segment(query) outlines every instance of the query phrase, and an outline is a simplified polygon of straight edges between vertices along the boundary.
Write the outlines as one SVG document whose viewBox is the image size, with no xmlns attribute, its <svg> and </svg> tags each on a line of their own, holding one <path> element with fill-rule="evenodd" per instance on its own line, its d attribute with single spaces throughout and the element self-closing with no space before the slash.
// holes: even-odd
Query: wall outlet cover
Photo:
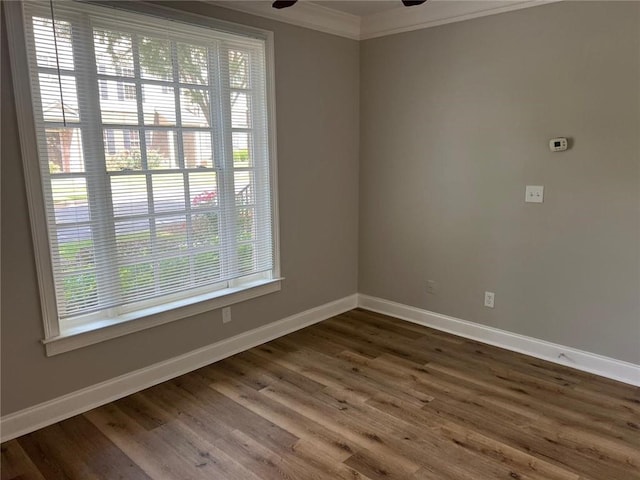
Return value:
<svg viewBox="0 0 640 480">
<path fill-rule="evenodd" d="M 528 185 L 527 184 L 525 192 L 525 203 L 543 203 L 544 193 L 544 186 Z"/>
<path fill-rule="evenodd" d="M 494 308 L 495 294 L 494 292 L 490 292 L 486 291 L 485 293 L 484 300 L 484 306 L 490 308 Z"/>
</svg>

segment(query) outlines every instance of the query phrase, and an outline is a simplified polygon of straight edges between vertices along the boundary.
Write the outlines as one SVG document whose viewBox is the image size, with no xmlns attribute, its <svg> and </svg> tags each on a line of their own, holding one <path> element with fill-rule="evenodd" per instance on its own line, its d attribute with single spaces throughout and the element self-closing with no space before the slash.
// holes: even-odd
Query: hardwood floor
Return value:
<svg viewBox="0 0 640 480">
<path fill-rule="evenodd" d="M 1 479 L 228 479 L 237 480 L 278 479 L 440 479 L 640 480 L 640 389 L 363 310 L 355 310 L 110 404 L 3 444 Z"/>
</svg>

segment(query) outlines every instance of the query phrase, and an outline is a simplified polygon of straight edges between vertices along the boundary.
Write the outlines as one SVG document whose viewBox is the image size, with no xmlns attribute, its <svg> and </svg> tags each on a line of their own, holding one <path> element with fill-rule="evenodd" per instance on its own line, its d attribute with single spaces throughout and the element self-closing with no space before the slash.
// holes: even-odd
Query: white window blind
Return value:
<svg viewBox="0 0 640 480">
<path fill-rule="evenodd" d="M 72 2 L 56 2 L 53 17 L 49 3 L 27 2 L 23 10 L 33 105 L 58 318 L 61 329 L 117 317 L 145 309 L 273 278 L 275 272 L 266 79 L 265 40 L 109 8 Z"/>
</svg>

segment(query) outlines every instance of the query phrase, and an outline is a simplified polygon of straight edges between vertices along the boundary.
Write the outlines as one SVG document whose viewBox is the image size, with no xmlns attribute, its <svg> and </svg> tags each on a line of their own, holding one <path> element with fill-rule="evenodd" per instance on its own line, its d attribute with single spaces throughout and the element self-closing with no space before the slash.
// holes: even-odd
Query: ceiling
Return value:
<svg viewBox="0 0 640 480">
<path fill-rule="evenodd" d="M 353 0 L 349 1 L 345 0 L 320 0 L 314 1 L 312 0 L 311 3 L 343 12 L 349 14 L 360 16 L 365 16 L 385 11 L 396 8 L 402 8 L 401 0 Z"/>
<path fill-rule="evenodd" d="M 403 7 L 401 0 L 301 0 L 291 7 L 282 9 L 275 9 L 271 7 L 272 0 L 202 0 L 224 7 L 280 21 L 353 39 L 361 40 L 389 35 L 487 16 L 525 8 L 534 7 L 563 0 L 430 0 L 419 6 Z"/>
</svg>

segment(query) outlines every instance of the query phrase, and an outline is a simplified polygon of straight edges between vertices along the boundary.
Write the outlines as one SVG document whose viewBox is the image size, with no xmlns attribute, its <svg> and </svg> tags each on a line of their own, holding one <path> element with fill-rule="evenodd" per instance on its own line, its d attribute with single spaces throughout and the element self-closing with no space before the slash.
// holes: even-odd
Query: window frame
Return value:
<svg viewBox="0 0 640 480">
<path fill-rule="evenodd" d="M 126 313 L 115 318 L 86 322 L 61 329 L 56 301 L 51 249 L 47 227 L 44 186 L 41 173 L 35 118 L 31 88 L 30 73 L 22 2 L 9 2 L 4 5 L 7 22 L 10 56 L 22 156 L 40 297 L 44 331 L 43 342 L 47 356 L 58 354 L 198 314 L 228 306 L 281 290 L 278 205 L 275 108 L 274 57 L 273 32 L 223 21 L 163 6 L 134 4 L 109 6 L 118 12 L 129 11 L 196 26 L 214 29 L 220 32 L 260 39 L 265 44 L 265 65 L 267 129 L 266 128 L 269 160 L 269 190 L 271 198 L 271 218 L 273 269 L 268 279 L 259 274 L 240 283 L 231 280 L 225 281 L 226 288 L 206 292 L 194 291 L 192 296 L 175 300 Z"/>
</svg>

